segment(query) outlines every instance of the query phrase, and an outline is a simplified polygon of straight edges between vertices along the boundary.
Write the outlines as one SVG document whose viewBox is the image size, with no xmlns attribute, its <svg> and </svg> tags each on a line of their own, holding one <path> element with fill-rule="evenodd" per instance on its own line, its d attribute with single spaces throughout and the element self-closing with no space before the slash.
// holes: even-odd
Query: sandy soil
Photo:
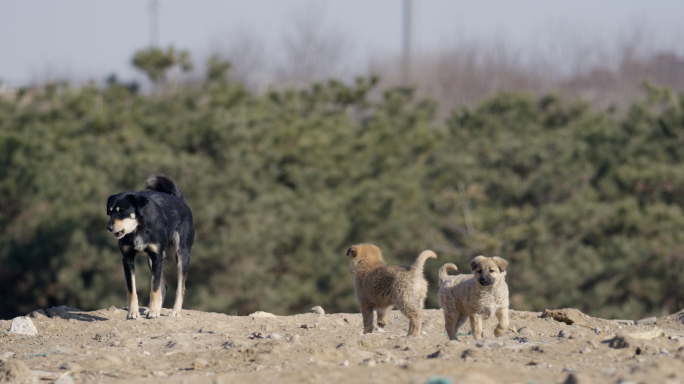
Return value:
<svg viewBox="0 0 684 384">
<path fill-rule="evenodd" d="M 541 313 L 512 311 L 509 331 L 500 338 L 493 338 L 494 319 L 485 323 L 485 341 L 476 342 L 469 334 L 469 325 L 463 327 L 461 341 L 449 341 L 444 330 L 441 310 L 425 310 L 422 338 L 406 338 L 408 322 L 398 311 L 392 311 L 386 331 L 363 335 L 360 314 L 341 313 L 320 315 L 311 313 L 289 316 L 276 316 L 262 313 L 240 316 L 185 310 L 181 318 L 162 317 L 155 319 L 126 320 L 125 308 L 112 308 L 89 312 L 63 307 L 33 312 L 30 316 L 39 333 L 32 336 L 9 333 L 11 320 L 0 320 L 0 382 L 10 376 L 17 382 L 98 383 L 149 383 L 161 381 L 171 383 L 441 383 L 684 383 L 684 312 L 661 318 L 649 325 L 620 325 L 616 321 L 586 317 L 583 325 L 570 325 L 548 318 L 540 318 Z M 654 329 L 662 330 L 656 338 L 643 339 L 654 334 L 640 334 Z"/>
</svg>

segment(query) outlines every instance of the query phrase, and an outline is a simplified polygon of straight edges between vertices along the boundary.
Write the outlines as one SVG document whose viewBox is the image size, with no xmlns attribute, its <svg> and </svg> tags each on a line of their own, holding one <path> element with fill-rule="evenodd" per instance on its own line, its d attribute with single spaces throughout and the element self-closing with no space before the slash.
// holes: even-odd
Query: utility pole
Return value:
<svg viewBox="0 0 684 384">
<path fill-rule="evenodd" d="M 403 9 L 402 48 L 402 72 L 404 84 L 409 85 L 411 81 L 411 62 L 412 56 L 411 52 L 412 34 L 412 13 L 413 11 L 412 0 L 403 0 Z"/>
<path fill-rule="evenodd" d="M 158 24 L 159 2 L 161 0 L 150 0 L 150 43 L 151 47 L 158 47 Z"/>
</svg>

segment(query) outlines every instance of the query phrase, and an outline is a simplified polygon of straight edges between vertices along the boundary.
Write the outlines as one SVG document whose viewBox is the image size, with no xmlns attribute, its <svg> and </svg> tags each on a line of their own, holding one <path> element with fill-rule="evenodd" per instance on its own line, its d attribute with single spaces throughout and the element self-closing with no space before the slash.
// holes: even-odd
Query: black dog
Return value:
<svg viewBox="0 0 684 384">
<path fill-rule="evenodd" d="M 167 286 L 163 273 L 164 256 L 177 258 L 178 284 L 174 307 L 168 316 L 180 317 L 185 289 L 185 282 L 190 261 L 190 253 L 194 240 L 194 229 L 191 211 L 177 185 L 172 179 L 164 175 L 159 174 L 148 177 L 145 183 L 147 190 L 123 192 L 109 197 L 107 203 L 107 213 L 110 217 L 107 228 L 119 241 L 119 247 L 122 252 L 128 298 L 128 319 L 139 318 L 139 311 L 135 280 L 135 257 L 138 251 L 148 254 L 148 262 L 152 275 L 150 300 L 147 318 L 155 318 L 159 316 L 166 292 Z"/>
</svg>

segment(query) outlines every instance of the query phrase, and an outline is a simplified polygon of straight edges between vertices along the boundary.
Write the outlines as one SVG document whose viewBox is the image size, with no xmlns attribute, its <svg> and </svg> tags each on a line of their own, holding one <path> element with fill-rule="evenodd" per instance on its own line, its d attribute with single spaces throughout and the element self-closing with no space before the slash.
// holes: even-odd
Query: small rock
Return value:
<svg viewBox="0 0 684 384">
<path fill-rule="evenodd" d="M 272 333 L 267 336 L 267 338 L 271 339 L 278 340 L 282 339 L 282 336 L 280 334 L 276 333 Z"/>
<path fill-rule="evenodd" d="M 143 355 L 148 356 L 150 355 L 150 352 L 146 351 L 143 351 Z"/>
<path fill-rule="evenodd" d="M 64 362 L 60 367 L 60 369 L 75 372 L 79 372 L 83 371 L 83 367 L 77 363 L 71 362 Z"/>
<path fill-rule="evenodd" d="M 325 313 L 324 309 L 320 306 L 315 306 L 309 310 L 309 313 L 314 313 L 320 315 L 324 315 Z"/>
<path fill-rule="evenodd" d="M 662 337 L 666 338 L 670 338 L 671 336 L 662 330 L 658 328 L 651 329 L 653 330 L 642 332 L 632 333 L 631 332 L 630 337 L 639 339 L 650 340 Z"/>
<path fill-rule="evenodd" d="M 564 384 L 579 384 L 592 383 L 592 381 L 586 377 L 578 373 L 574 372 L 573 373 L 569 373 L 568 377 L 566 379 L 563 383 Z"/>
<path fill-rule="evenodd" d="M 58 307 L 53 307 L 49 309 L 46 311 L 49 317 L 53 318 L 58 317 L 63 319 L 67 319 L 71 318 L 70 312 L 81 312 L 79 309 L 66 306 L 67 305 L 63 305 Z"/>
<path fill-rule="evenodd" d="M 578 352 L 581 354 L 588 354 L 592 352 L 592 350 L 588 347 L 586 347 Z"/>
<path fill-rule="evenodd" d="M 224 349 L 233 349 L 240 350 L 246 347 L 247 343 L 243 341 L 235 340 L 230 340 L 224 343 L 220 346 Z"/>
<path fill-rule="evenodd" d="M 193 369 L 195 370 L 199 370 L 204 368 L 207 367 L 208 363 L 208 361 L 204 359 L 198 358 L 196 358 L 193 363 Z"/>
<path fill-rule="evenodd" d="M 373 330 L 376 332 L 384 333 L 387 332 L 386 330 L 380 327 L 377 327 Z"/>
<path fill-rule="evenodd" d="M 72 376 L 70 375 L 66 375 L 62 376 L 53 382 L 52 384 L 72 384 L 75 382 Z"/>
<path fill-rule="evenodd" d="M 557 321 L 566 323 L 567 324 L 580 323 L 584 323 L 585 315 L 580 311 L 576 309 L 572 308 L 564 308 L 566 309 L 552 310 L 546 309 L 541 316 L 543 318 L 551 318 Z"/>
<path fill-rule="evenodd" d="M 475 361 L 479 354 L 479 353 L 474 350 L 470 349 L 467 349 L 462 353 L 461 358 L 463 359 L 467 362 L 471 362 Z"/>
<path fill-rule="evenodd" d="M 259 332 L 253 332 L 249 337 L 249 339 L 261 339 L 266 337 L 263 333 Z"/>
<path fill-rule="evenodd" d="M 626 348 L 629 347 L 630 343 L 630 339 L 628 335 L 624 333 L 621 333 L 617 335 L 612 339 L 611 339 L 607 342 L 610 347 L 616 349 Z"/>
<path fill-rule="evenodd" d="M 31 374 L 29 367 L 23 362 L 18 360 L 11 360 L 13 361 L 0 362 L 0 381 L 5 381 L 11 383 L 20 383 L 28 381 L 29 377 Z"/>
<path fill-rule="evenodd" d="M 107 310 L 110 312 L 115 313 L 119 311 L 117 307 L 116 306 L 112 306 Z"/>
<path fill-rule="evenodd" d="M 14 355 L 16 353 L 8 351 L 6 352 L 4 352 L 0 353 L 0 358 L 5 359 L 6 359 Z"/>
<path fill-rule="evenodd" d="M 373 367 L 377 365 L 377 363 L 374 359 L 370 358 L 368 358 L 363 361 L 363 365 L 370 367 Z"/>
<path fill-rule="evenodd" d="M 153 371 L 152 374 L 153 376 L 158 377 L 165 377 L 167 376 L 165 372 L 161 371 Z"/>
<path fill-rule="evenodd" d="M 21 316 L 13 319 L 10 327 L 9 333 L 23 334 L 28 335 L 34 335 L 39 334 L 31 319 L 25 316 Z"/>
<path fill-rule="evenodd" d="M 300 335 L 296 334 L 294 334 L 290 339 L 290 341 L 295 343 L 300 341 Z"/>
<path fill-rule="evenodd" d="M 343 361 L 341 365 L 345 367 L 349 367 L 350 365 L 350 364 L 349 360 L 344 360 L 346 361 Z"/>
<path fill-rule="evenodd" d="M 270 313 L 261 311 L 257 311 L 249 315 L 250 317 L 269 318 L 274 318 L 277 316 Z"/>
<path fill-rule="evenodd" d="M 642 319 L 636 321 L 635 323 L 638 325 L 652 325 L 656 323 L 656 317 L 650 317 Z"/>
<path fill-rule="evenodd" d="M 42 309 L 38 309 L 28 314 L 28 316 L 35 319 L 36 318 L 47 317 L 47 316 L 46 312 Z"/>
<path fill-rule="evenodd" d="M 632 320 L 619 320 L 617 319 L 613 321 L 615 321 L 620 325 L 633 325 L 636 323 Z"/>
<path fill-rule="evenodd" d="M 302 324 L 301 323 L 300 328 L 307 329 L 311 329 L 316 328 L 316 324 Z"/>
<path fill-rule="evenodd" d="M 437 351 L 427 356 L 428 359 L 432 359 L 437 358 L 441 355 L 441 350 L 437 350 Z"/>
<path fill-rule="evenodd" d="M 99 333 L 95 333 L 94 339 L 101 342 L 108 341 L 112 342 L 113 341 L 120 341 L 123 339 L 123 335 L 118 329 L 114 328 L 113 329 Z"/>
</svg>

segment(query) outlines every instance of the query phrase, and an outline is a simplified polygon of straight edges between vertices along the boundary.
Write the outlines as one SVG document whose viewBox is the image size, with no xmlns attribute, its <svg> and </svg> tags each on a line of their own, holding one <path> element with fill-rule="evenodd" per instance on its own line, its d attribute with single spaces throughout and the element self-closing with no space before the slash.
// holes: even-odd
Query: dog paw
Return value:
<svg viewBox="0 0 684 384">
<path fill-rule="evenodd" d="M 146 317 L 149 319 L 156 318 L 160 316 L 160 310 L 151 310 L 151 309 L 147 311 Z"/>
<path fill-rule="evenodd" d="M 127 319 L 137 319 L 141 316 L 140 315 L 139 309 L 136 308 L 129 311 L 127 315 Z"/>
<path fill-rule="evenodd" d="M 171 317 L 181 317 L 181 310 L 175 311 L 177 310 L 173 309 L 169 312 L 168 316 Z"/>
</svg>

